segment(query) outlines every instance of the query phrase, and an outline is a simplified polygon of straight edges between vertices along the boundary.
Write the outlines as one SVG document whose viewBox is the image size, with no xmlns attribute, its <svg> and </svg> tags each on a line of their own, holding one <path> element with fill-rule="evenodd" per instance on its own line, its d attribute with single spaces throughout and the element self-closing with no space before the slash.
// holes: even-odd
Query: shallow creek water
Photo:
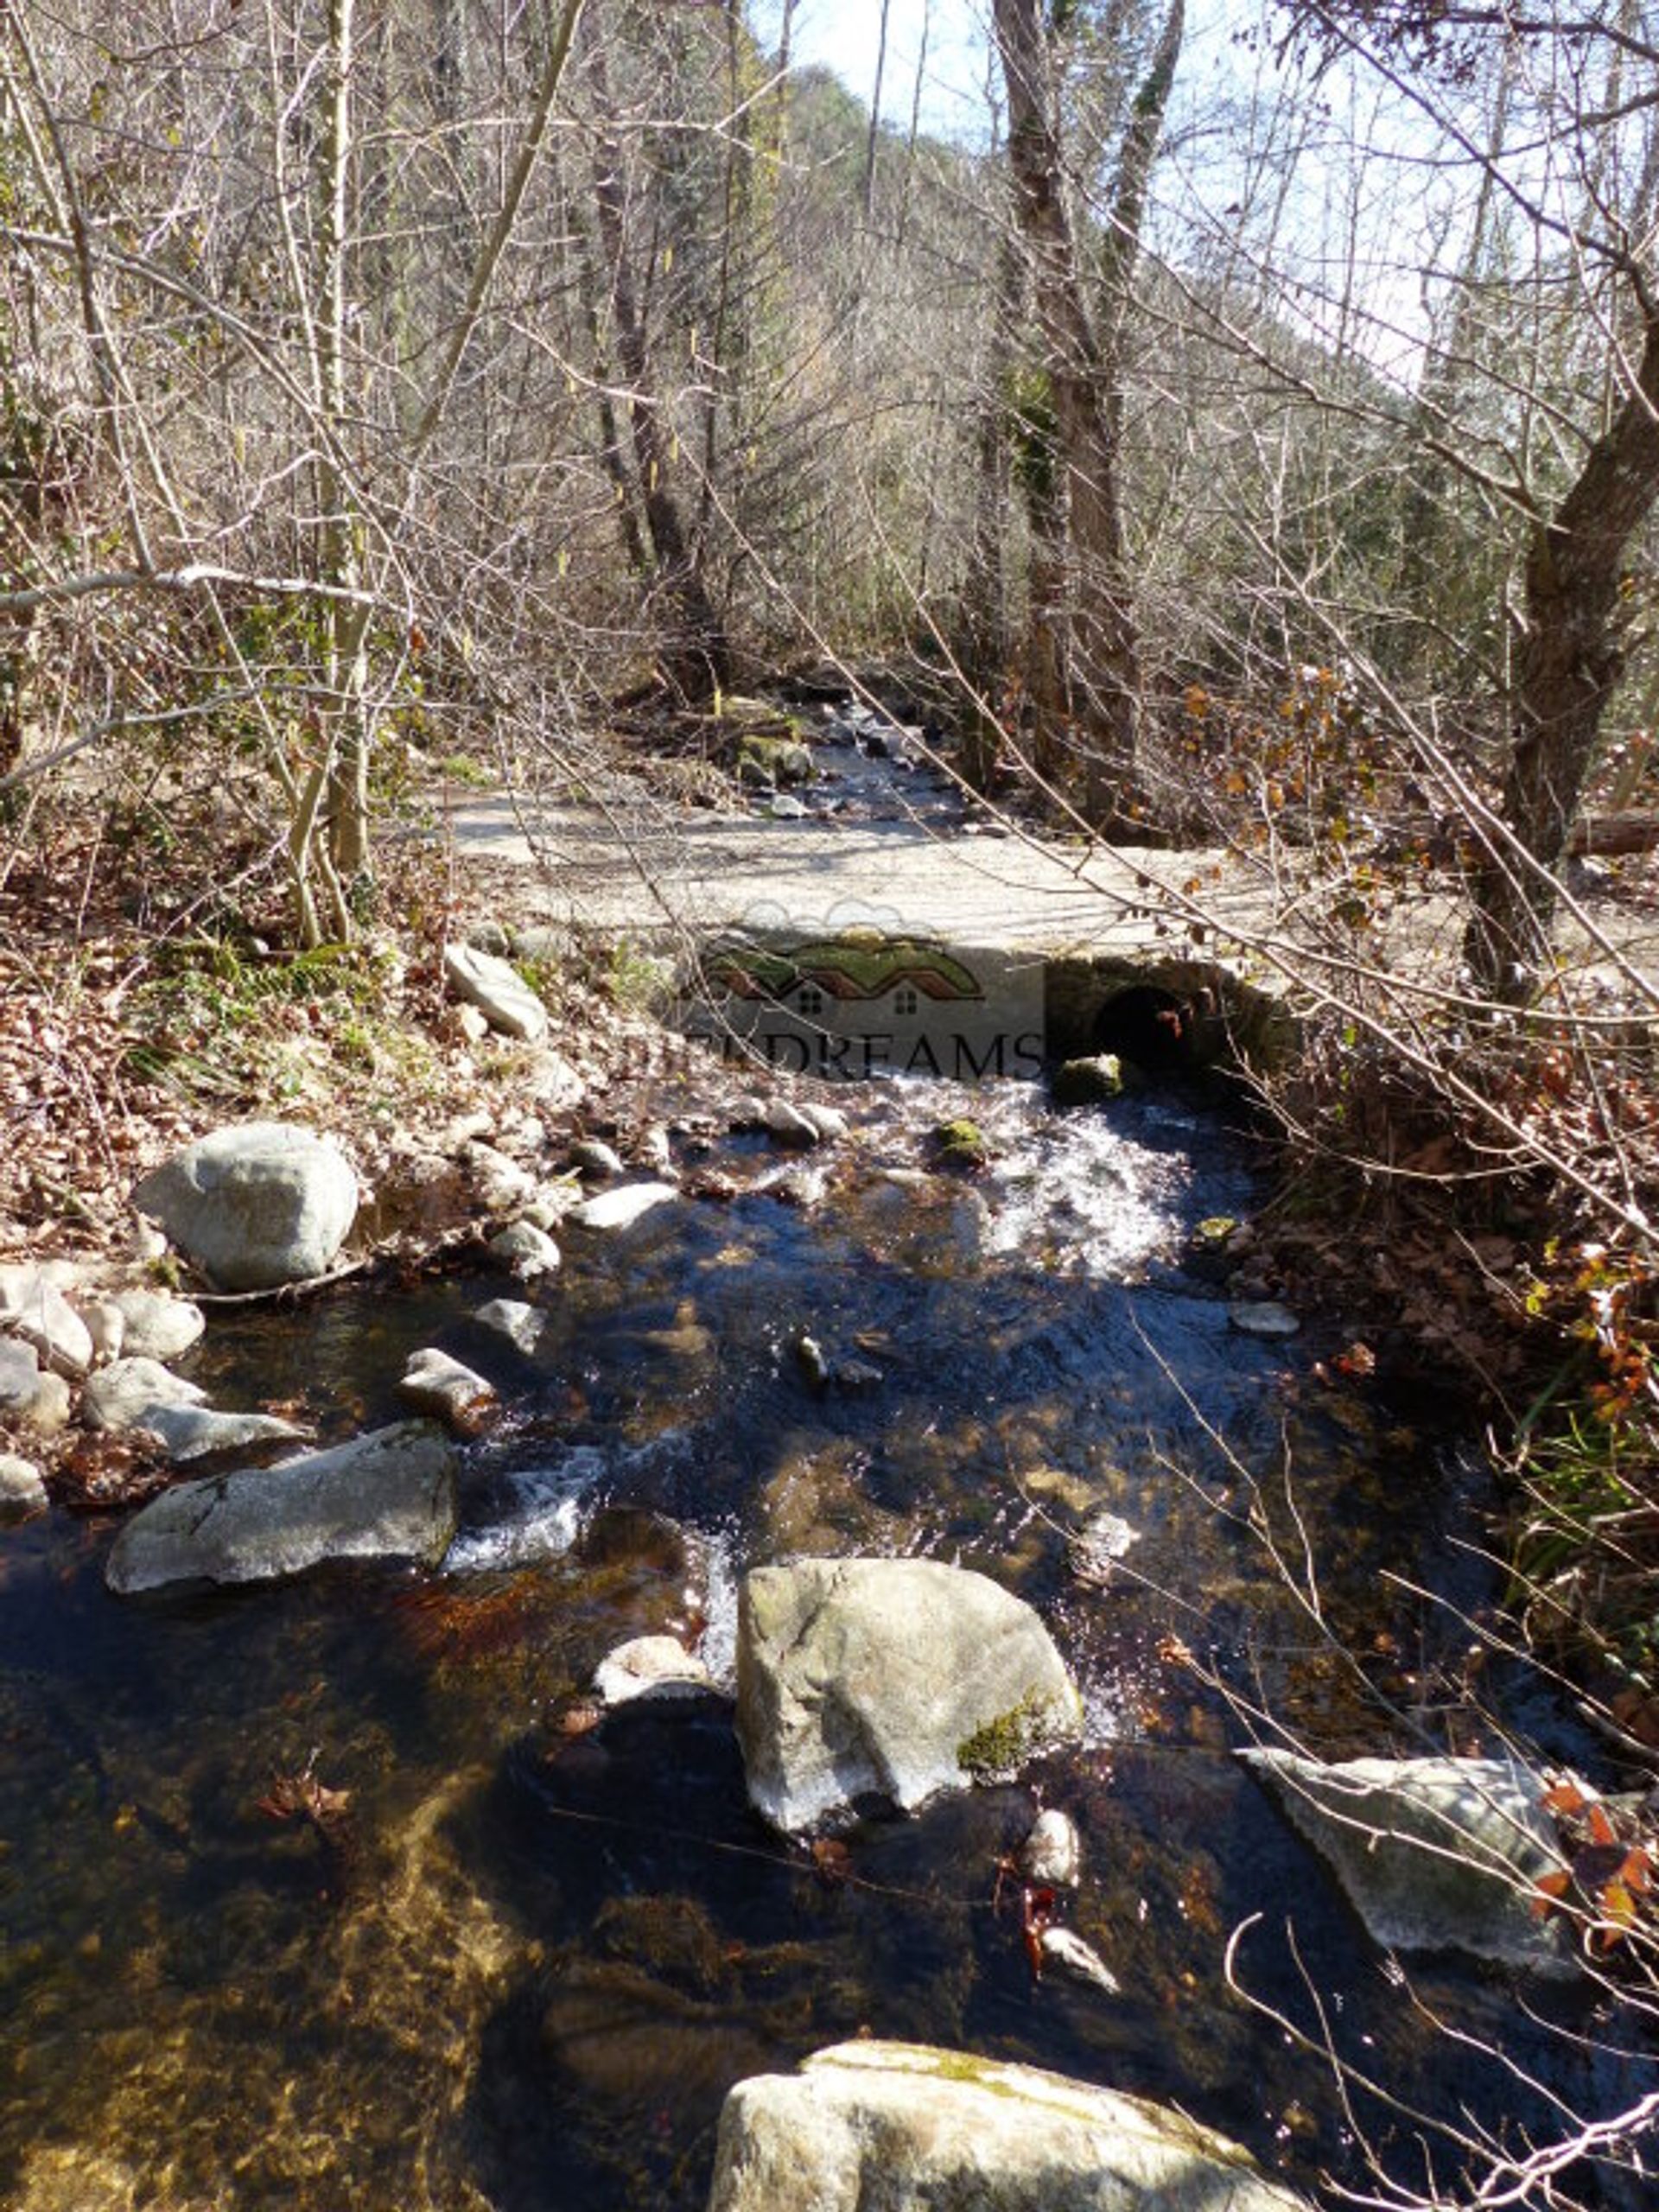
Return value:
<svg viewBox="0 0 1659 2212">
<path fill-rule="evenodd" d="M 334 1572 L 280 1587 L 124 1605 L 100 1581 L 113 1523 L 49 1516 L 0 1544 L 0 2202 L 19 2208 L 593 2208 L 701 2207 L 724 2088 L 861 2029 L 1023 2058 L 1182 2104 L 1303 2185 L 1361 2167 L 1331 2075 L 1224 1986 L 1229 1932 L 1258 1913 L 1243 1971 L 1264 1998 L 1312 2022 L 1298 1953 L 1344 2051 L 1421 2108 L 1518 2126 L 1537 2117 L 1513 2080 L 1435 2033 L 1231 1751 L 1249 1733 L 1238 1700 L 1273 1712 L 1336 1754 L 1376 1745 L 1376 1729 L 1263 1544 L 1274 1535 L 1297 1574 L 1316 1556 L 1325 1621 L 1361 1648 L 1395 1653 L 1427 1629 L 1383 1579 L 1435 1557 L 1455 1484 L 1451 1446 L 1382 1404 L 1320 1390 L 1306 1347 L 1262 1345 L 1231 1330 L 1223 1295 L 1180 1264 L 1194 1224 L 1249 1205 L 1249 1158 L 1213 1116 L 1165 1102 L 1055 1118 L 1031 1090 L 864 1091 L 817 1206 L 785 1204 L 756 1141 L 722 1142 L 713 1160 L 754 1185 L 735 1199 L 676 1201 L 613 1236 L 569 1235 L 535 1361 L 520 1358 L 468 1318 L 507 1284 L 477 1279 L 216 1320 L 188 1367 L 226 1405 L 302 1398 L 331 1436 L 391 1416 L 405 1353 L 435 1340 L 492 1375 L 508 1412 L 466 1455 L 464 1529 L 442 1572 Z M 569 1701 L 622 1637 L 677 1624 L 729 1676 L 737 1576 L 774 1555 L 924 1553 L 984 1568 L 1040 1608 L 1085 1690 L 1090 1741 L 1020 1780 L 850 1828 L 829 1865 L 772 1835 L 747 1813 L 728 1709 L 718 1699 L 567 1731 Z M 1089 1871 L 1069 1918 L 1121 1978 L 1121 1997 L 1032 1974 L 995 1862 L 1025 1834 L 1039 1795 L 1079 1821 Z M 1419 1997 L 1593 2104 L 1597 2058 L 1539 2055 L 1507 1981 L 1438 1965 L 1413 1975 Z M 272 1777 L 315 1758 L 317 1779 L 351 1796 L 339 1844 L 257 1809 Z M 1001 1156 L 977 1181 L 927 1173 L 922 1129 L 965 1110 L 988 1128 Z M 1075 1535 L 1103 1510 L 1139 1532 L 1125 1559 L 1080 1574 Z M 796 1349 L 802 1334 L 874 1371 L 849 1387 L 816 1383 Z M 1411 2127 L 1362 2100 L 1367 2131 L 1408 2164 Z"/>
</svg>

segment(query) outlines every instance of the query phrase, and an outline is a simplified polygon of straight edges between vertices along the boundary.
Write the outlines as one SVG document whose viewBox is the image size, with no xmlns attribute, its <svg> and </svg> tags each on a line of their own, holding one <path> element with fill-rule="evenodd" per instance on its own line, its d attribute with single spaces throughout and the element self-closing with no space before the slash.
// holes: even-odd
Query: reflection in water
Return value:
<svg viewBox="0 0 1659 2212">
<path fill-rule="evenodd" d="M 1222 1951 L 1241 1919 L 1267 1915 L 1246 1955 L 1263 1995 L 1308 2017 L 1287 1916 L 1349 2048 L 1431 2109 L 1460 2098 L 1524 2121 L 1524 2098 L 1465 2056 L 1455 2071 L 1228 1747 L 1240 1734 L 1230 1707 L 1179 1661 L 1182 1646 L 1328 1745 L 1363 1739 L 1359 1697 L 1266 1559 L 1262 1531 L 1318 1530 L 1321 1605 L 1345 1633 L 1382 1632 L 1380 1567 L 1402 1565 L 1433 1532 L 1422 1444 L 1375 1428 L 1365 1407 L 1300 1407 L 1281 1382 L 1294 1359 L 1230 1332 L 1224 1305 L 1178 1264 L 1193 1224 L 1247 1204 L 1247 1164 L 1213 1126 L 1144 1103 L 1053 1122 L 1013 1091 L 873 1093 L 816 1212 L 763 1194 L 663 1207 L 618 1239 L 571 1240 L 533 1364 L 468 1321 L 498 1286 L 475 1283 L 219 1324 L 192 1370 L 226 1401 L 301 1396 L 334 1433 L 390 1414 L 405 1352 L 435 1338 L 491 1373 L 512 1411 L 496 1435 L 468 1449 L 463 1529 L 441 1574 L 329 1573 L 289 1587 L 117 1605 L 99 1580 L 111 1527 L 52 1516 L 0 1546 L 0 2199 L 14 2207 L 524 2208 L 701 2206 L 724 2086 L 859 2029 L 963 2044 L 1178 2100 L 1303 2180 L 1352 2159 L 1350 2123 L 1327 2078 L 1222 1987 Z M 827 1861 L 777 1840 L 750 1816 L 724 1699 L 593 1719 L 575 1700 L 607 1648 L 642 1632 L 697 1634 L 716 1682 L 732 1680 L 736 1580 L 748 1563 L 790 1551 L 925 1553 L 985 1567 L 1044 1611 L 1086 1690 L 1090 1741 L 1013 1789 L 981 1791 L 851 1832 Z M 1029 1825 L 1033 1787 L 1079 1821 L 1089 1867 L 1072 1922 L 1122 1980 L 1122 1997 L 1031 1978 L 1015 1922 L 994 1907 L 995 1865 Z M 260 1797 L 315 1758 L 317 1779 L 351 1796 L 339 1836 L 261 1814 Z M 926 1172 L 925 1127 L 970 1111 L 996 1157 L 974 1182 Z M 1486 1981 L 1428 1974 L 1421 1989 L 1476 2031 L 1514 2032 L 1514 2001 Z"/>
</svg>

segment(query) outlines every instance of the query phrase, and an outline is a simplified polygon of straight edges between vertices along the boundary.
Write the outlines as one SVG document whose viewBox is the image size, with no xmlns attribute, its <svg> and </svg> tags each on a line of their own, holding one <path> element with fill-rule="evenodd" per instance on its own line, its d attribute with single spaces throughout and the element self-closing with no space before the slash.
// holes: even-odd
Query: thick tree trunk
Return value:
<svg viewBox="0 0 1659 2212">
<path fill-rule="evenodd" d="M 1124 556 L 1119 444 L 1121 351 L 1148 181 L 1184 34 L 1185 0 L 1171 0 L 1146 79 L 1137 92 L 1122 148 L 1104 252 L 1098 323 L 1086 296 L 1068 210 L 1047 12 L 1040 0 L 995 0 L 995 24 L 1008 104 L 1008 150 L 1019 230 L 1027 257 L 1052 416 L 1054 477 L 1034 518 L 1033 582 L 1027 686 L 1039 720 L 1039 761 L 1074 746 L 1083 755 L 1078 798 L 1090 820 L 1106 825 L 1125 816 L 1138 787 L 1141 671 L 1132 588 Z"/>
<path fill-rule="evenodd" d="M 1526 632 L 1517 659 L 1513 696 L 1514 742 L 1502 798 L 1501 815 L 1514 843 L 1495 836 L 1471 885 L 1474 909 L 1465 939 L 1465 958 L 1479 987 L 1510 1002 L 1526 998 L 1547 957 L 1557 893 L 1554 875 L 1596 754 L 1605 709 L 1622 669 L 1618 620 L 1627 545 L 1659 497 L 1659 306 L 1649 305 L 1637 378 L 1551 519 L 1535 527 L 1526 565 Z"/>
</svg>

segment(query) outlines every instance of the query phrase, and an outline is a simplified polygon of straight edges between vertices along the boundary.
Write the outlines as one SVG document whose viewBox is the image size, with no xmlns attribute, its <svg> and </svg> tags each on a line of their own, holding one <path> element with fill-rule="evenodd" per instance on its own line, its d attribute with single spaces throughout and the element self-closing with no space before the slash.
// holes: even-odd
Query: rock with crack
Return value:
<svg viewBox="0 0 1659 2212">
<path fill-rule="evenodd" d="M 1546 1785 L 1519 1764 L 1502 1759 L 1427 1757 L 1404 1759 L 1367 1758 L 1328 1764 L 1279 1749 L 1255 1749 L 1239 1754 L 1274 1792 L 1294 1824 L 1326 1859 L 1377 1944 L 1403 1951 L 1454 1949 L 1513 1966 L 1572 1972 L 1574 1961 L 1555 1924 L 1541 1924 L 1534 1909 L 1538 1879 L 1562 1865 L 1551 1821 L 1542 1805 Z"/>
<path fill-rule="evenodd" d="M 123 1527 L 105 1567 L 106 1584 L 119 1595 L 178 1586 L 255 1582 L 293 1576 L 331 1559 L 413 1559 L 435 1565 L 453 1538 L 458 1516 L 454 1447 L 429 1422 L 410 1422 L 375 1431 L 330 1450 L 309 1453 L 269 1469 L 246 1469 L 179 1485 L 157 1496 Z"/>
<path fill-rule="evenodd" d="M 844 2212 L 879 2204 L 882 2212 L 942 2212 L 942 2207 L 973 2207 L 973 2212 L 1306 2212 L 1303 2200 L 1265 2177 L 1241 2147 L 1166 2107 L 1030 2067 L 980 2058 L 962 2051 L 862 2040 L 817 2051 L 792 2075 L 761 2075 L 737 2083 L 722 2107 L 709 2212 Z"/>
<path fill-rule="evenodd" d="M 753 1570 L 742 1585 L 738 1643 L 738 1726 L 752 1802 L 778 1828 L 800 1833 L 872 1797 L 910 1811 L 942 1790 L 1013 1773 L 1033 1756 L 1081 1734 L 1081 1703 L 1059 1654 L 1033 1610 L 984 1576 L 931 1560 L 810 1558 Z"/>
<path fill-rule="evenodd" d="M 172 1243 L 222 1292 L 244 1292 L 274 1288 L 322 1275 L 332 1266 L 355 1219 L 359 1199 L 356 1176 L 334 1141 L 305 1128 L 280 1123 L 257 1122 L 220 1128 L 191 1145 L 141 1180 L 132 1194 L 136 1208 L 157 1220 Z"/>
</svg>

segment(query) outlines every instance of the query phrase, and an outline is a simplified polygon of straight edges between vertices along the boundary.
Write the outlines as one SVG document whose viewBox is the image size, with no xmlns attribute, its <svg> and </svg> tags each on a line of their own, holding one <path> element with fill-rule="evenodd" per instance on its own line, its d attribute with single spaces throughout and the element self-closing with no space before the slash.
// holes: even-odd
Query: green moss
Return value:
<svg viewBox="0 0 1659 2212">
<path fill-rule="evenodd" d="M 1015 1773 L 1049 1735 L 1046 1711 L 1033 1695 L 1027 1695 L 1018 1706 L 988 1721 L 958 1745 L 956 1754 L 958 1765 L 978 1781 L 990 1781 Z"/>
<path fill-rule="evenodd" d="M 935 1128 L 934 1136 L 945 1163 L 963 1166 L 978 1166 L 989 1158 L 989 1146 L 979 1126 L 970 1119 L 960 1118 L 939 1123 Z"/>
</svg>

